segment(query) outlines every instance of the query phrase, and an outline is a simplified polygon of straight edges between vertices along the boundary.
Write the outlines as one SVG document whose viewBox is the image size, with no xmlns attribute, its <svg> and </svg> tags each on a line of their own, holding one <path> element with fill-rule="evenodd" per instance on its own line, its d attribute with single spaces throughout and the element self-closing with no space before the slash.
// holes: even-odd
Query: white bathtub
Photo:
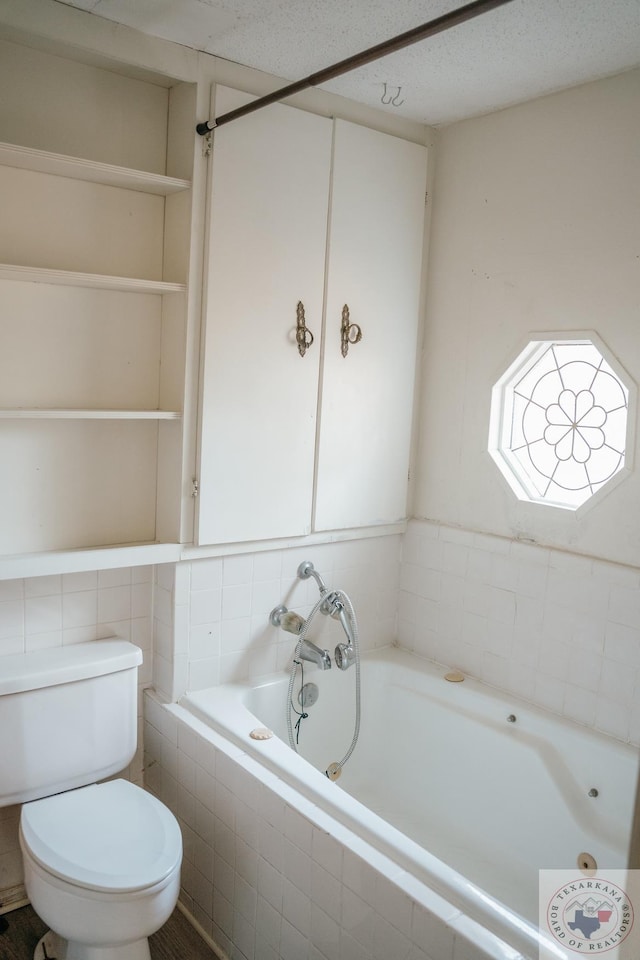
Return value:
<svg viewBox="0 0 640 960">
<path fill-rule="evenodd" d="M 342 758 L 352 737 L 355 670 L 323 672 L 305 665 L 305 680 L 318 684 L 319 698 L 302 721 L 298 756 L 287 745 L 285 711 L 288 675 L 271 676 L 251 686 L 231 684 L 192 693 L 181 699 L 181 706 L 251 754 L 290 785 L 443 897 L 525 955 L 537 955 L 538 869 L 576 869 L 579 854 L 590 853 L 602 869 L 627 866 L 638 765 L 637 750 L 581 726 L 546 713 L 469 678 L 458 684 L 444 681 L 445 669 L 392 647 L 364 656 L 362 670 L 362 721 L 359 741 L 338 782 L 331 783 L 323 773 L 329 764 Z M 250 731 L 265 725 L 278 735 L 264 742 L 251 739 Z"/>
</svg>

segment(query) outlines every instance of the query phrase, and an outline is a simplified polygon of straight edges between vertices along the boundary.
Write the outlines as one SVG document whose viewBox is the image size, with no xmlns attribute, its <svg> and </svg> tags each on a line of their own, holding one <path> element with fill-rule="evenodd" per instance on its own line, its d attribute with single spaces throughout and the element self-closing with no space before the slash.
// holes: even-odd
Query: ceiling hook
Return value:
<svg viewBox="0 0 640 960">
<path fill-rule="evenodd" d="M 383 94 L 381 98 L 381 104 L 388 105 L 392 103 L 391 95 L 387 93 L 387 84 L 385 81 L 384 85 L 384 89 Z"/>
<path fill-rule="evenodd" d="M 391 100 L 391 104 L 397 107 L 401 106 L 405 101 L 404 99 L 398 102 L 398 98 L 400 95 L 402 88 L 403 87 L 399 86 L 398 91 L 395 97 Z"/>
</svg>

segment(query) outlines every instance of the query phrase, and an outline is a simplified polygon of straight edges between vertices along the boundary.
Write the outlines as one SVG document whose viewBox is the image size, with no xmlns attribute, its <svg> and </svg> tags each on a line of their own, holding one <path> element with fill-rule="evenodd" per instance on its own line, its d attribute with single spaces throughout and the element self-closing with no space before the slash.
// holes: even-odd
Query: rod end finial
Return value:
<svg viewBox="0 0 640 960">
<path fill-rule="evenodd" d="M 215 121 L 204 121 L 196 125 L 196 131 L 200 136 L 204 136 L 208 134 L 215 126 Z"/>
</svg>

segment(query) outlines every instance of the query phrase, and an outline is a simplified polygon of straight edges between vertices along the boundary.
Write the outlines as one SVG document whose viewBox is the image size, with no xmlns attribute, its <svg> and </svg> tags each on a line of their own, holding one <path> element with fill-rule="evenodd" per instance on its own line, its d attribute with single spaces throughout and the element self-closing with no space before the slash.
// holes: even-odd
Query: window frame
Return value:
<svg viewBox="0 0 640 960">
<path fill-rule="evenodd" d="M 559 331 L 532 332 L 522 342 L 520 348 L 512 361 L 495 380 L 491 391 L 488 451 L 501 476 L 518 500 L 529 504 L 568 512 L 578 517 L 596 504 L 629 476 L 633 470 L 635 439 L 635 423 L 637 403 L 637 386 L 633 379 L 596 332 L 591 330 L 581 331 Z M 554 499 L 546 499 L 535 491 L 533 477 L 524 478 L 521 474 L 527 474 L 524 470 L 519 471 L 510 450 L 504 446 L 504 438 L 511 434 L 513 419 L 513 402 L 509 392 L 510 386 L 520 381 L 535 365 L 554 343 L 561 344 L 592 344 L 601 355 L 627 392 L 626 440 L 623 465 L 593 493 L 577 506 Z"/>
</svg>

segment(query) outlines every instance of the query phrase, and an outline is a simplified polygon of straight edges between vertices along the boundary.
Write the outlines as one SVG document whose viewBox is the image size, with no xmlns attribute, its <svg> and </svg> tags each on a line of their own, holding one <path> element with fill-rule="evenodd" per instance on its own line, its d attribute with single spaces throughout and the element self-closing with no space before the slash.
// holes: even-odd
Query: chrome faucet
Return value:
<svg viewBox="0 0 640 960">
<path fill-rule="evenodd" d="M 300 643 L 297 655 L 300 659 L 314 663 L 322 670 L 327 670 L 331 668 L 331 660 L 328 650 L 323 650 L 311 641 L 305 638 Z"/>
</svg>

